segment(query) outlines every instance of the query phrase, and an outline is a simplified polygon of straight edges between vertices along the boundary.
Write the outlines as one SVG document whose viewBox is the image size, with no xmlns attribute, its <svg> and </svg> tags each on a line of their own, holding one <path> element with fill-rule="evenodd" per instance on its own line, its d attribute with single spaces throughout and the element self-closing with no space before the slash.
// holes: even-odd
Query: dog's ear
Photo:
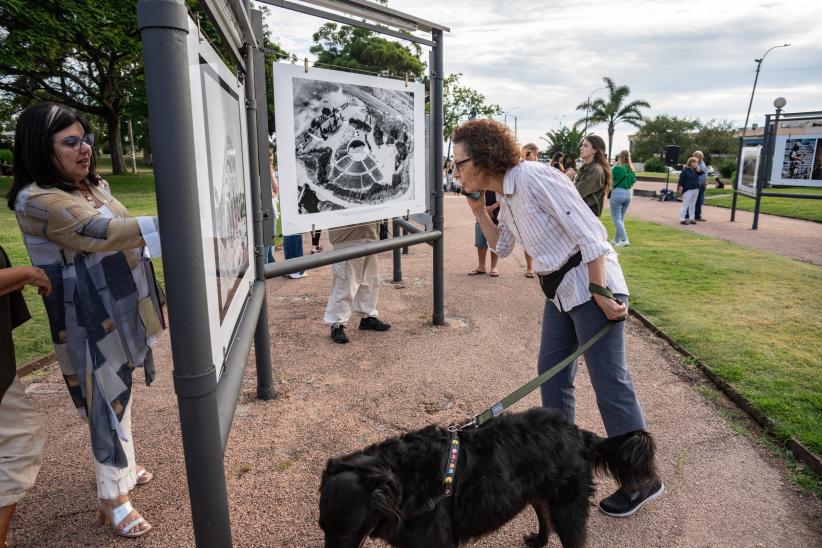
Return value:
<svg viewBox="0 0 822 548">
<path fill-rule="evenodd" d="M 369 478 L 369 482 L 373 488 L 370 501 L 370 507 L 382 517 L 383 532 L 393 535 L 401 528 L 403 519 L 401 508 L 402 489 L 396 477 L 390 470 L 383 468 L 375 473 Z"/>
</svg>

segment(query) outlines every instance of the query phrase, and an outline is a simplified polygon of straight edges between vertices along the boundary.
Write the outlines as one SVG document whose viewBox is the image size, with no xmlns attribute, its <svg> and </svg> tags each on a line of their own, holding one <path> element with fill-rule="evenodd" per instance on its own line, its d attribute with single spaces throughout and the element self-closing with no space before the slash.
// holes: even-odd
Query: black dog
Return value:
<svg viewBox="0 0 822 548">
<path fill-rule="evenodd" d="M 422 548 L 455 547 L 494 531 L 513 518 L 529 504 L 537 513 L 539 532 L 524 536 L 526 546 L 539 547 L 546 545 L 552 525 L 563 546 L 582 546 L 585 542 L 590 497 L 593 493 L 592 470 L 607 471 L 623 485 L 640 485 L 656 476 L 653 467 L 654 443 L 649 434 L 642 431 L 615 438 L 604 439 L 568 423 L 556 412 L 540 407 L 522 413 L 501 415 L 478 428 L 468 429 L 460 433 L 460 450 L 453 496 L 442 499 L 444 474 L 451 438 L 449 430 L 434 426 L 393 438 L 338 459 L 330 459 L 322 478 L 320 492 L 320 526 L 324 530 L 326 548 L 360 547 L 369 536 L 382 539 L 394 546 L 402 548 Z"/>
</svg>

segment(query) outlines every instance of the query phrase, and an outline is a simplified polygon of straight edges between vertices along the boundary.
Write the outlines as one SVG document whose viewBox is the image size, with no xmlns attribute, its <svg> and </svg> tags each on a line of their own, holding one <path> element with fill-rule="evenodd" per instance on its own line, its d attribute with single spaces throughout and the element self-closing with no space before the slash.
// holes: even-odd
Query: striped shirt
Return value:
<svg viewBox="0 0 822 548">
<path fill-rule="evenodd" d="M 499 238 L 494 252 L 501 257 L 511 255 L 517 241 L 533 259 L 535 272 L 543 275 L 558 270 L 576 251 L 581 251 L 582 263 L 567 273 L 552 300 L 559 310 L 567 311 L 590 300 L 589 281 L 586 263 L 605 255 L 606 285 L 616 294 L 628 294 L 628 289 L 615 252 L 607 240 L 607 231 L 585 203 L 570 180 L 562 172 L 541 163 L 524 161 L 509 170 L 504 177 L 499 218 Z"/>
</svg>

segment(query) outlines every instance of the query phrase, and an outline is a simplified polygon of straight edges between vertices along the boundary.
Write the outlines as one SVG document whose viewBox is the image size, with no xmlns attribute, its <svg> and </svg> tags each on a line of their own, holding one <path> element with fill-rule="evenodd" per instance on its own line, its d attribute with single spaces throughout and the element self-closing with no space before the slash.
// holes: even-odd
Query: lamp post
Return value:
<svg viewBox="0 0 822 548">
<path fill-rule="evenodd" d="M 562 129 L 563 127 L 564 118 L 567 116 L 564 114 L 560 116 L 555 116 L 552 118 L 558 121 L 558 129 Z"/>
<path fill-rule="evenodd" d="M 768 53 L 774 49 L 784 47 L 789 47 L 791 44 L 785 43 L 781 45 L 774 46 L 770 48 L 763 54 L 761 58 L 755 59 L 755 63 L 757 63 L 756 73 L 750 100 L 746 115 L 745 124 L 744 122 L 742 137 L 745 137 L 751 109 L 759 74 L 761 67 L 761 65 Z"/>
<path fill-rule="evenodd" d="M 786 99 L 783 97 L 778 97 L 772 102 L 776 110 L 772 131 L 769 131 L 766 125 L 766 134 L 768 137 L 766 141 L 766 145 L 761 152 L 765 157 L 764 167 L 756 175 L 756 194 L 754 212 L 754 217 L 752 225 L 752 230 L 758 229 L 758 223 L 762 196 L 761 195 L 762 189 L 765 184 L 765 177 L 768 177 L 771 172 L 773 155 L 775 148 L 775 143 L 778 132 L 779 119 L 783 109 L 786 105 Z"/>
<path fill-rule="evenodd" d="M 607 89 L 608 86 L 602 86 L 592 91 L 589 95 L 586 102 L 585 124 L 584 125 L 583 136 L 587 136 L 587 131 L 589 115 L 589 110 L 592 96 L 597 92 L 604 89 Z"/>
</svg>

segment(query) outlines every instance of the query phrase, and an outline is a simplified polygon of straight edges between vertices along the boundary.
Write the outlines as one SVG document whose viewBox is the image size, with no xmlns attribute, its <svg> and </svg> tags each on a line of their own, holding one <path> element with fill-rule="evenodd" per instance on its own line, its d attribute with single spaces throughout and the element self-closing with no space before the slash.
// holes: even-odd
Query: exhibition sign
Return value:
<svg viewBox="0 0 822 548">
<path fill-rule="evenodd" d="M 188 51 L 193 130 L 195 141 L 196 167 L 201 223 L 204 266 L 211 338 L 210 342 L 217 378 L 221 374 L 225 357 L 230 347 L 233 333 L 255 277 L 253 265 L 253 233 L 244 86 L 222 61 L 207 40 L 200 40 L 197 24 L 189 18 Z"/>
<path fill-rule="evenodd" d="M 738 178 L 737 191 L 745 195 L 752 197 L 756 197 L 757 193 L 757 175 L 759 171 L 759 166 L 762 146 L 760 146 L 742 148 L 741 167 L 737 176 Z"/>
<path fill-rule="evenodd" d="M 803 120 L 791 120 L 780 122 L 778 134 L 775 138 L 774 147 L 774 155 L 770 180 L 771 184 L 775 186 L 809 186 L 822 187 L 822 118 Z"/>
<path fill-rule="evenodd" d="M 316 68 L 307 69 L 302 65 L 275 63 L 274 68 L 275 115 L 282 224 L 283 234 L 296 234 L 318 229 L 331 228 L 420 213 L 426 211 L 425 129 L 424 86 L 419 83 Z"/>
</svg>

